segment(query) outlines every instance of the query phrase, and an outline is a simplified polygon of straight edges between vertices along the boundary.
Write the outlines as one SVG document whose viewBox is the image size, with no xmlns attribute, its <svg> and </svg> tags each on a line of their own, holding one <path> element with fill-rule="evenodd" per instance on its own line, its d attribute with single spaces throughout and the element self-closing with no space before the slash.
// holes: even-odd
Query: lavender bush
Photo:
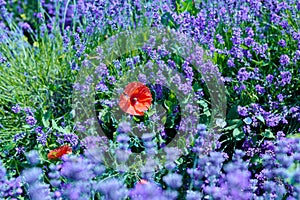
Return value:
<svg viewBox="0 0 300 200">
<path fill-rule="evenodd" d="M 0 0 L 0 199 L 102 199 L 109 200 L 132 199 L 185 199 L 189 200 L 212 199 L 300 199 L 300 36 L 300 2 L 293 0 L 188 0 L 118 1 L 70 0 L 9 1 Z M 120 111 L 120 95 L 135 95 L 135 90 L 125 94 L 125 86 L 133 82 L 139 82 L 149 89 L 151 96 L 151 106 L 140 115 Z M 120 40 L 127 33 L 135 33 L 141 30 L 157 30 L 142 32 L 143 36 L 132 43 L 121 43 L 130 40 L 130 34 Z M 175 34 L 176 38 L 169 38 L 161 33 Z M 141 113 L 142 107 L 136 107 L 135 113 Z M 85 112 L 92 107 L 93 115 Z M 133 104 L 140 100 L 135 96 Z M 116 49 L 113 45 L 121 41 Z"/>
</svg>

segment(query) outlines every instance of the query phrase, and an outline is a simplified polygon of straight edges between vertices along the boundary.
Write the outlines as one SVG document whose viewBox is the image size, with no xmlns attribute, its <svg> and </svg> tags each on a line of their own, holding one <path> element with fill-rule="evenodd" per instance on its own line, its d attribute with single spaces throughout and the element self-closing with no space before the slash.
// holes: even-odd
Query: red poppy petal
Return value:
<svg viewBox="0 0 300 200">
<path fill-rule="evenodd" d="M 146 105 L 141 103 L 137 103 L 134 107 L 136 111 L 142 113 L 146 111 L 147 109 L 148 111 L 149 105 Z"/>
<path fill-rule="evenodd" d="M 152 96 L 150 91 L 148 87 L 147 87 L 143 84 L 139 82 L 132 82 L 127 85 L 124 91 L 124 94 L 121 94 L 120 99 L 119 105 L 120 107 L 123 111 L 132 115 L 140 115 L 140 116 L 144 115 L 144 111 L 146 111 L 150 107 L 152 100 Z M 137 99 L 137 101 L 132 101 L 132 97 Z"/>
<path fill-rule="evenodd" d="M 127 113 L 132 115 L 136 115 L 137 114 L 134 108 L 131 104 L 130 99 L 126 97 L 126 96 L 122 94 L 120 97 L 120 100 L 119 105 L 122 110 Z"/>
<path fill-rule="evenodd" d="M 133 115 L 141 115 L 141 113 L 135 109 L 135 107 L 131 105 L 126 112 L 127 113 Z"/>
<path fill-rule="evenodd" d="M 145 88 L 142 88 L 137 98 L 138 98 L 138 102 L 134 105 L 135 109 L 141 112 L 143 112 L 149 109 L 150 105 L 151 107 L 152 97 L 150 91 L 147 87 L 143 87 Z"/>
<path fill-rule="evenodd" d="M 67 154 L 72 153 L 72 148 L 70 146 L 66 145 L 65 145 L 63 146 L 62 146 L 53 150 L 50 151 L 47 156 L 49 160 L 61 158 L 63 155 Z"/>
<path fill-rule="evenodd" d="M 138 88 L 141 86 L 145 86 L 141 83 L 139 82 L 132 82 L 130 83 L 125 87 L 124 92 L 126 94 L 129 96 L 132 96 L 133 94 L 136 90 Z"/>
<path fill-rule="evenodd" d="M 146 87 L 147 88 L 142 88 L 142 89 L 138 95 L 139 101 L 150 101 L 148 100 L 152 101 L 152 96 L 150 90 Z"/>
<path fill-rule="evenodd" d="M 128 97 L 125 96 L 127 95 L 121 94 L 119 102 L 119 105 L 122 110 L 126 112 L 126 111 L 130 106 L 130 101 Z"/>
</svg>

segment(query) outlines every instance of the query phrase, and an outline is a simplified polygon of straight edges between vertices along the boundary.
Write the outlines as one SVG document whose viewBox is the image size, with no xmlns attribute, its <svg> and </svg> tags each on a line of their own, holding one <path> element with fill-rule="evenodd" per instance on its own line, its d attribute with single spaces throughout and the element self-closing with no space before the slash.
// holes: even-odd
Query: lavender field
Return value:
<svg viewBox="0 0 300 200">
<path fill-rule="evenodd" d="M 61 200 L 202 200 L 300 200 L 300 1 L 294 0 L 0 0 L 0 199 Z"/>
</svg>

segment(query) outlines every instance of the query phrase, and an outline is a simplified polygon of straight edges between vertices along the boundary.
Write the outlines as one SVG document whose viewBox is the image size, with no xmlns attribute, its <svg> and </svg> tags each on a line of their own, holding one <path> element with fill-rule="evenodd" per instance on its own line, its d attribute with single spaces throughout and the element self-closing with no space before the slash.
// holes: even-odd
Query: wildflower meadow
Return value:
<svg viewBox="0 0 300 200">
<path fill-rule="evenodd" d="M 200 200 L 300 200 L 300 2 L 296 0 L 0 0 L 0 199 L 23 200 Z"/>
</svg>

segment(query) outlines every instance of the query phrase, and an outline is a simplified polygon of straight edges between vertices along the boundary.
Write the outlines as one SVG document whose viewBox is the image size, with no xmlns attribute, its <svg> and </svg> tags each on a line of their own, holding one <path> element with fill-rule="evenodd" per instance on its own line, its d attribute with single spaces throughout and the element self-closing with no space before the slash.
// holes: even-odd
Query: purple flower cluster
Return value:
<svg viewBox="0 0 300 200">
<path fill-rule="evenodd" d="M 0 196 L 3 198 L 15 198 L 22 194 L 23 192 L 22 185 L 23 187 L 23 185 L 20 178 L 21 177 L 8 179 L 6 172 L 6 170 L 3 166 L 1 159 L 0 162 Z"/>
<path fill-rule="evenodd" d="M 147 130 L 148 122 L 139 122 L 136 126 L 126 121 L 117 122 L 109 115 L 109 120 L 116 129 L 111 132 L 115 142 L 96 136 L 88 136 L 81 142 L 77 134 L 60 131 L 51 134 L 43 118 L 44 127 L 39 126 L 40 112 L 35 113 L 29 108 L 20 108 L 21 103 L 8 106 L 13 118 L 22 117 L 31 131 L 18 131 L 13 137 L 12 145 L 2 145 L 2 134 L 0 147 L 4 148 L 3 155 L 8 155 L 13 151 L 16 157 L 26 164 L 20 173 L 18 168 L 11 170 L 19 161 L 5 161 L 6 169 L 0 161 L 0 197 L 7 199 L 27 198 L 34 199 L 145 199 L 285 199 L 300 199 L 300 140 L 296 139 L 299 135 L 300 109 L 298 105 L 299 80 L 300 40 L 299 23 L 295 20 L 299 18 L 300 3 L 296 1 L 254 0 L 241 1 L 235 0 L 189 1 L 158 0 L 148 1 L 130 0 L 102 1 L 84 0 L 73 1 L 41 1 L 39 12 L 34 14 L 39 28 L 24 21 L 15 23 L 20 34 L 32 34 L 33 38 L 49 36 L 50 40 L 59 38 L 63 54 L 59 58 L 59 62 L 71 58 L 67 62 L 75 75 L 82 73 L 81 69 L 90 67 L 85 54 L 102 41 L 122 30 L 148 26 L 160 29 L 164 26 L 180 33 L 178 38 L 186 47 L 180 50 L 189 52 L 181 58 L 173 55 L 167 47 L 169 38 L 163 38 L 161 44 L 157 45 L 154 37 L 150 37 L 149 41 L 138 52 L 132 52 L 134 57 L 124 57 L 114 61 L 112 66 L 104 63 L 104 49 L 98 48 L 96 52 L 100 58 L 95 71 L 96 76 L 99 80 L 95 85 L 96 93 L 102 95 L 99 102 L 107 114 L 116 105 L 116 101 L 110 99 L 112 89 L 128 69 L 133 71 L 143 64 L 143 70 L 134 78 L 144 84 L 153 83 L 150 88 L 155 94 L 156 101 L 162 101 L 165 107 L 170 106 L 168 101 L 164 101 L 164 87 L 176 85 L 178 91 L 187 103 L 170 111 L 173 118 L 181 113 L 181 120 L 179 125 L 166 120 L 178 132 L 191 134 L 185 142 L 191 142 L 187 148 L 166 147 L 158 142 L 167 138 L 165 127 L 160 124 L 160 114 L 147 113 L 158 134 L 147 133 L 142 136 L 147 161 L 143 168 L 132 171 L 122 168 L 114 169 L 116 162 L 109 166 L 103 158 L 103 153 L 109 153 L 124 165 L 132 154 L 130 150 L 130 134 L 137 129 L 141 132 Z M 204 125 L 194 126 L 214 114 L 207 111 L 201 117 L 192 102 L 196 101 L 200 104 L 207 96 L 206 88 L 201 86 L 205 83 L 193 66 L 202 66 L 202 75 L 207 75 L 208 83 L 215 78 L 209 75 L 217 74 L 218 81 L 224 82 L 228 91 L 230 110 L 228 116 L 230 125 L 225 124 L 224 133 L 220 138 L 221 142 L 215 141 L 215 134 Z M 71 155 L 64 155 L 60 161 L 44 161 L 45 153 L 40 155 L 39 151 L 49 151 L 50 143 L 56 140 L 60 144 L 70 143 L 74 151 Z M 7 9 L 8 3 L 0 0 L 0 43 L 4 45 L 16 34 L 7 26 L 12 21 Z M 95 78 L 90 74 L 82 83 L 74 83 L 74 89 L 80 92 L 82 97 L 87 97 Z M 186 38 L 191 38 L 206 49 L 212 61 L 204 62 L 202 49 L 194 48 L 195 52 L 191 52 L 192 44 L 187 42 Z M 86 126 L 92 123 L 93 119 L 88 119 L 84 122 L 76 125 L 76 131 L 83 133 L 88 133 Z M 0 53 L 0 66 L 5 63 L 9 66 L 13 56 Z M 164 152 L 163 157 L 165 163 L 156 161 L 155 155 L 160 152 Z M 35 133 L 36 140 L 27 142 L 28 133 Z M 35 48 L 28 42 L 28 49 L 33 49 L 35 53 L 43 50 L 39 47 Z M 196 87 L 197 93 L 193 100 L 190 95 Z M 103 125 L 107 116 L 98 120 Z M 42 149 L 24 152 L 33 147 Z M 63 36 L 59 37 L 56 30 L 60 30 Z M 137 117 L 130 117 L 131 120 L 142 120 Z M 147 180 L 138 182 L 139 176 Z M 85 58 L 81 67 L 78 62 Z M 146 64 L 144 58 L 151 59 Z M 182 76 L 171 71 L 181 72 Z"/>
<path fill-rule="evenodd" d="M 50 165 L 48 173 L 38 167 L 34 167 L 23 170 L 21 177 L 9 180 L 10 188 L 1 188 L 2 195 L 7 195 L 10 197 L 23 194 L 24 189 L 21 178 L 26 185 L 26 190 L 28 195 L 33 199 L 43 198 L 44 199 L 57 199 L 64 198 L 69 199 L 90 198 L 97 193 L 105 199 L 122 199 L 128 196 L 132 199 L 177 199 L 179 194 L 177 190 L 182 187 L 187 188 L 186 193 L 186 199 L 195 199 L 206 196 L 209 196 L 215 199 L 222 199 L 226 196 L 229 199 L 258 199 L 281 198 L 287 194 L 293 199 L 299 198 L 300 192 L 297 186 L 299 183 L 299 170 L 291 170 L 291 167 L 300 162 L 300 143 L 299 139 L 286 139 L 282 138 L 279 142 L 266 144 L 265 147 L 265 152 L 260 153 L 264 169 L 255 175 L 250 169 L 251 163 L 249 159 L 245 159 L 245 153 L 241 150 L 236 150 L 231 161 L 225 153 L 213 151 L 206 155 L 198 156 L 194 161 L 194 167 L 186 169 L 190 179 L 190 184 L 186 185 L 181 174 L 170 172 L 162 177 L 162 181 L 167 185 L 168 189 L 163 191 L 161 184 L 148 179 L 145 183 L 138 182 L 133 188 L 128 188 L 120 179 L 110 178 L 105 180 L 97 179 L 105 172 L 105 168 L 102 164 L 102 159 L 100 149 L 94 148 L 86 151 L 85 154 L 80 156 L 70 155 L 63 156 L 62 162 Z M 40 162 L 39 154 L 35 151 L 31 151 L 27 155 L 28 160 L 33 166 Z M 5 168 L 1 167 L 0 173 L 1 177 L 0 181 L 7 181 Z M 42 180 L 46 175 L 50 181 L 50 185 L 46 184 Z M 118 140 L 121 143 L 129 140 L 120 136 Z M 198 129 L 202 131 L 206 126 Z"/>
</svg>

